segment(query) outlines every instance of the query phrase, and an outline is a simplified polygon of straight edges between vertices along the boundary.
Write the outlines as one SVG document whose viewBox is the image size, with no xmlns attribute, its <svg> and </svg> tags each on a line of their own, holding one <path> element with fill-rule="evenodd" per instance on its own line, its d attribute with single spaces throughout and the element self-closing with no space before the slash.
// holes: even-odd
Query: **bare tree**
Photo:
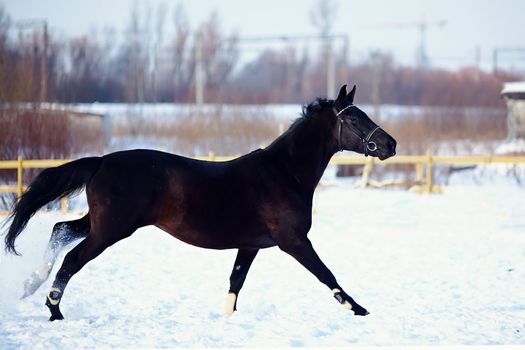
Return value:
<svg viewBox="0 0 525 350">
<path fill-rule="evenodd" d="M 159 59 L 159 53 L 163 45 L 165 21 L 167 12 L 167 7 L 165 3 L 161 3 L 157 8 L 157 12 L 155 22 L 155 37 L 153 41 L 152 55 L 150 76 L 151 86 L 151 97 L 152 102 L 158 102 L 158 93 L 157 78 L 160 64 Z"/>
<path fill-rule="evenodd" d="M 311 21 L 314 26 L 323 37 L 327 37 L 331 34 L 333 25 L 335 21 L 337 8 L 337 4 L 336 0 L 317 0 L 315 4 L 310 11 L 310 17 Z"/>
<path fill-rule="evenodd" d="M 10 87 L 9 89 L 8 82 L 12 79 L 9 79 L 8 69 L 7 44 L 8 34 L 10 27 L 11 23 L 10 18 L 5 11 L 3 4 L 0 4 L 0 103 L 8 100 L 9 93 Z"/>
<path fill-rule="evenodd" d="M 322 62 L 321 67 L 325 67 L 326 85 L 326 96 L 335 96 L 335 64 L 331 34 L 333 25 L 335 21 L 337 8 L 336 0 L 317 0 L 316 4 L 311 10 L 310 15 L 312 23 L 317 29 L 323 38 L 324 46 L 321 52 L 321 57 L 320 61 Z"/>
<path fill-rule="evenodd" d="M 291 45 L 281 50 L 267 50 L 260 54 L 254 61 L 247 64 L 237 73 L 232 83 L 235 94 L 240 96 L 240 101 L 252 103 L 269 103 L 298 102 L 305 102 L 302 95 L 305 91 L 304 81 L 308 81 L 309 86 L 312 82 L 308 71 L 309 59 L 306 51 L 299 55 L 296 48 Z"/>
<path fill-rule="evenodd" d="M 187 101 L 189 93 L 189 89 L 193 78 L 195 67 L 194 53 L 189 47 L 190 28 L 185 9 L 180 2 L 175 8 L 173 18 L 173 22 L 175 31 L 174 36 L 171 42 L 170 48 L 173 66 L 172 70 L 173 82 L 172 80 L 173 98 L 174 101 Z"/>
<path fill-rule="evenodd" d="M 221 88 L 230 75 L 238 59 L 238 39 L 235 33 L 227 37 L 223 37 L 221 31 L 219 18 L 217 13 L 213 12 L 208 20 L 201 25 L 199 29 L 199 33 L 203 52 L 202 57 L 208 94 L 212 99 L 217 100 L 221 98 Z"/>
<path fill-rule="evenodd" d="M 98 91 L 98 83 L 102 77 L 99 77 L 101 69 L 101 58 L 103 55 L 97 42 L 91 40 L 85 36 L 70 39 L 68 47 L 68 58 L 71 68 L 63 80 L 67 88 L 63 90 L 67 95 L 61 96 L 63 99 L 80 102 L 86 102 L 96 100 Z"/>
<path fill-rule="evenodd" d="M 135 2 L 130 15 L 130 21 L 126 33 L 126 45 L 123 46 L 120 54 L 120 58 L 122 63 L 125 76 L 124 94 L 128 102 L 144 102 L 145 79 L 146 61 L 147 57 L 146 50 L 142 36 L 142 27 L 140 22 L 139 11 L 137 3 Z"/>
</svg>

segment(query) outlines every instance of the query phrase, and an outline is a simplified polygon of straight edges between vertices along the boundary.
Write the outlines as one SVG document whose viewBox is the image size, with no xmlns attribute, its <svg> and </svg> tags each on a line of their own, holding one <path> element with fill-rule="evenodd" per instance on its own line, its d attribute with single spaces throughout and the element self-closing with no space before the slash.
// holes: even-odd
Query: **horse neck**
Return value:
<svg viewBox="0 0 525 350">
<path fill-rule="evenodd" d="M 336 151 L 336 147 L 328 120 L 323 123 L 324 116 L 320 115 L 315 117 L 307 117 L 277 140 L 269 147 L 278 153 L 285 164 L 285 168 L 306 192 L 312 194 L 320 180 L 331 158 Z"/>
</svg>

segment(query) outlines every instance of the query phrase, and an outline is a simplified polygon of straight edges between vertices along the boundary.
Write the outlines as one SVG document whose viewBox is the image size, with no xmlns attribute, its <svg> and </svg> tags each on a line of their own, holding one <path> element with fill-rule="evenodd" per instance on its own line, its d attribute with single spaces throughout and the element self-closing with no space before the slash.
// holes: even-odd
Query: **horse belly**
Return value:
<svg viewBox="0 0 525 350">
<path fill-rule="evenodd" d="M 155 225 L 174 237 L 186 243 L 199 247 L 211 249 L 254 248 L 265 248 L 277 245 L 270 235 L 266 233 L 263 227 L 255 224 L 247 225 L 244 223 L 237 223 L 230 221 L 216 220 L 204 221 L 200 220 L 199 223 L 182 221 L 177 222 L 175 219 Z"/>
<path fill-rule="evenodd" d="M 199 247 L 217 249 L 240 248 L 261 248 L 276 245 L 265 226 L 259 218 L 257 203 L 246 188 L 246 184 L 242 181 L 223 176 L 216 176 L 211 178 L 195 175 L 191 177 L 181 176 L 181 181 L 172 184 L 170 192 L 164 198 L 165 209 L 157 222 L 158 226 L 180 240 Z"/>
</svg>

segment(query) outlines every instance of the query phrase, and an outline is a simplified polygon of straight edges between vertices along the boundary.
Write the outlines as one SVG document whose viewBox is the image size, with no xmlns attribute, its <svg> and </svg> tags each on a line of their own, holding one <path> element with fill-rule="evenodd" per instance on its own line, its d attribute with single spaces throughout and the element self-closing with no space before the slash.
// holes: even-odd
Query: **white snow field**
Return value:
<svg viewBox="0 0 525 350">
<path fill-rule="evenodd" d="M 20 301 L 23 280 L 38 266 L 53 223 L 66 218 L 58 214 L 37 214 L 17 242 L 23 257 L 0 255 L 0 349 L 39 349 L 197 347 L 337 347 L 379 345 L 524 345 L 525 338 L 525 188 L 509 183 L 487 184 L 483 186 L 451 185 L 440 195 L 420 195 L 398 190 L 359 190 L 347 182 L 339 181 L 337 186 L 323 187 L 316 194 L 316 213 L 310 237 L 319 254 L 348 293 L 372 313 L 366 317 L 358 317 L 338 304 L 329 290 L 294 260 L 275 247 L 261 251 L 254 262 L 238 301 L 238 311 L 230 317 L 222 316 L 222 309 L 229 285 L 229 277 L 236 251 L 212 251 L 189 246 L 152 227 L 143 228 L 127 239 L 111 247 L 72 278 L 60 305 L 66 320 L 49 323 L 44 300 L 63 256 L 53 270 L 52 277 L 31 297 Z"/>
</svg>

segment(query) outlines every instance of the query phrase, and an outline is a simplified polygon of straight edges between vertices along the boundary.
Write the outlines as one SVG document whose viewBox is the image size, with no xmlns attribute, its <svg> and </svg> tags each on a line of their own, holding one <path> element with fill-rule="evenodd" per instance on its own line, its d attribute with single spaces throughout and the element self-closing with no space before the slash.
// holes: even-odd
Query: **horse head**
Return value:
<svg viewBox="0 0 525 350">
<path fill-rule="evenodd" d="M 334 102 L 334 113 L 337 120 L 335 131 L 338 145 L 339 151 L 346 150 L 377 157 L 382 160 L 394 156 L 397 143 L 395 139 L 371 120 L 366 113 L 353 104 L 356 89 L 355 85 L 348 94 L 344 84 L 340 90 L 338 97 Z"/>
</svg>

